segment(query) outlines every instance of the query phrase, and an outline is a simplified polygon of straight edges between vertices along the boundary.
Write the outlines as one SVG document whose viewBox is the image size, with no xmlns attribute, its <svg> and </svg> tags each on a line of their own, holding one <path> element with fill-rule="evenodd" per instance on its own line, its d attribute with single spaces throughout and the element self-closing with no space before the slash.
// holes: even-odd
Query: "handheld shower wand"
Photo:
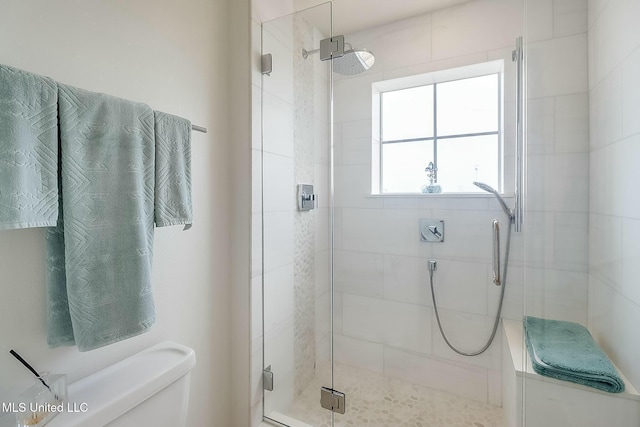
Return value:
<svg viewBox="0 0 640 427">
<path fill-rule="evenodd" d="M 490 193 L 494 195 L 498 201 L 505 213 L 509 218 L 512 221 L 515 217 L 514 211 L 508 207 L 503 198 L 499 194 L 496 190 L 487 184 L 480 182 L 474 181 L 473 184 L 481 189 Z"/>
<path fill-rule="evenodd" d="M 511 238 L 511 226 L 508 227 L 504 260 L 504 265 L 502 275 L 500 275 L 500 247 L 499 224 L 498 220 L 493 220 L 494 244 L 493 256 L 494 284 L 501 286 L 499 302 L 492 331 L 490 337 L 482 348 L 476 351 L 463 351 L 450 342 L 444 330 L 439 314 L 434 287 L 434 272 L 436 269 L 436 261 L 430 260 L 428 265 L 430 286 L 434 312 L 441 335 L 449 348 L 456 353 L 465 356 L 476 356 L 485 352 L 490 346 L 494 340 L 500 321 L 504 298 L 504 294 L 506 286 L 509 258 Z M 473 182 L 474 185 L 494 195 L 509 219 L 510 225 L 514 223 L 515 219 L 514 211 L 508 207 L 503 199 L 493 187 L 481 182 Z"/>
</svg>

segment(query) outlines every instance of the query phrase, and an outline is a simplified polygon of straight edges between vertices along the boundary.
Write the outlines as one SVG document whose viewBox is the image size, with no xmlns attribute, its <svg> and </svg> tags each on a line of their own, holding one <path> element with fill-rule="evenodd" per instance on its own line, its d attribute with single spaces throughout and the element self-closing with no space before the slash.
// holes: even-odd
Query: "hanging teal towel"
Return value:
<svg viewBox="0 0 640 427">
<path fill-rule="evenodd" d="M 47 251 L 49 302 L 48 342 L 51 347 L 76 344 L 80 351 L 87 351 L 146 332 L 156 321 L 151 289 L 151 274 L 154 232 L 154 178 L 155 160 L 153 111 L 145 105 L 59 84 L 59 104 L 62 212 L 58 227 L 47 231 Z"/>
<path fill-rule="evenodd" d="M 609 392 L 616 393 L 624 391 L 625 386 L 617 371 L 607 356 L 595 342 L 587 329 L 583 326 L 577 323 L 526 316 L 524 320 L 525 340 L 534 370 L 539 374 L 562 380 L 569 381 Z"/>
<path fill-rule="evenodd" d="M 154 110 L 156 163 L 155 178 L 155 222 L 158 227 L 177 225 L 185 225 L 185 230 L 190 229 L 193 221 L 191 185 L 191 123 L 187 119 Z"/>
<path fill-rule="evenodd" d="M 58 215 L 58 185 L 57 181 L 58 155 L 57 96 L 57 85 L 53 80 L 0 64 L 0 230 L 22 228 L 55 226 Z"/>
</svg>

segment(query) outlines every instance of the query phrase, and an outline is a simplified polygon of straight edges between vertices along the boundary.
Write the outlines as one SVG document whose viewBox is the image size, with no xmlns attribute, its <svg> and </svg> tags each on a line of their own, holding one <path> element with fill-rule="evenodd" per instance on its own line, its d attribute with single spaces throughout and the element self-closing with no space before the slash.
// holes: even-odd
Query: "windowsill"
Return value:
<svg viewBox="0 0 640 427">
<path fill-rule="evenodd" d="M 427 194 L 421 193 L 385 193 L 381 194 L 370 194 L 364 197 L 371 198 L 493 198 L 494 195 L 487 193 L 445 193 L 435 194 L 431 193 Z M 516 197 L 513 193 L 500 193 L 501 197 L 507 199 Z"/>
</svg>

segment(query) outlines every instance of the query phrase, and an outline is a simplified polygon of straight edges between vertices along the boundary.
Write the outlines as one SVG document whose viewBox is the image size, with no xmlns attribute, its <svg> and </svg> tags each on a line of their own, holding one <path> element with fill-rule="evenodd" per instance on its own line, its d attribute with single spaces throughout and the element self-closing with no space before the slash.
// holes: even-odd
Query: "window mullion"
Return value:
<svg viewBox="0 0 640 427">
<path fill-rule="evenodd" d="M 438 172 L 437 149 L 437 142 L 438 138 L 437 129 L 437 84 L 434 83 L 433 88 L 433 155 L 435 172 L 434 173 L 435 182 L 438 183 Z"/>
</svg>

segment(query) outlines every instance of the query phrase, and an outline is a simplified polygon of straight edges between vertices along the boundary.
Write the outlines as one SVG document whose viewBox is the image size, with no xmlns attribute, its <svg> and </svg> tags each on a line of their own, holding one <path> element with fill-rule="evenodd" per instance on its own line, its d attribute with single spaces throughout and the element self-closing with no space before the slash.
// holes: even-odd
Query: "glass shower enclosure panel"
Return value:
<svg viewBox="0 0 640 427">
<path fill-rule="evenodd" d="M 281 425 L 295 425 L 299 421 L 316 426 L 329 426 L 332 422 L 332 412 L 320 406 L 321 387 L 332 387 L 331 339 L 330 222 L 330 82 L 329 62 L 320 61 L 318 53 L 312 52 L 318 48 L 321 40 L 331 36 L 331 4 L 322 5 L 262 23 L 262 52 L 264 60 L 270 55 L 271 71 L 263 70 L 262 85 L 262 151 L 263 291 L 263 322 L 265 385 L 264 398 L 264 418 Z M 272 391 L 268 386 L 272 377 Z"/>
<path fill-rule="evenodd" d="M 499 85 L 489 94 L 499 99 L 499 141 L 502 156 L 492 172 L 504 178 L 501 196 L 513 208 L 516 140 L 515 117 L 516 64 L 511 61 L 516 39 L 523 34 L 523 6 L 520 0 L 497 2 L 475 1 L 346 34 L 344 40 L 356 50 L 369 50 L 376 58 L 370 70 L 350 75 L 333 73 L 334 181 L 334 367 L 335 389 L 346 394 L 346 414 L 334 416 L 335 426 L 441 426 L 464 425 L 503 426 L 502 401 L 503 334 L 500 319 L 522 322 L 522 235 L 513 232 L 508 277 L 504 289 L 493 284 L 493 220 L 499 221 L 501 229 L 501 267 L 504 263 L 510 219 L 494 196 L 488 193 L 427 195 L 419 193 L 421 185 L 428 181 L 425 169 L 432 160 L 433 144 L 423 153 L 416 150 L 405 158 L 398 180 L 417 175 L 414 193 L 379 194 L 380 165 L 387 161 L 384 140 L 383 92 L 422 85 L 430 81 L 460 81 L 462 73 L 474 68 L 499 70 Z M 444 221 L 444 241 L 421 241 L 420 221 Z M 439 159 L 473 150 L 458 147 L 457 140 L 443 137 L 437 141 Z M 464 143 L 482 151 L 486 122 L 462 132 L 478 132 L 475 138 L 463 138 Z M 475 356 L 461 355 L 449 347 L 438 326 L 439 320 L 451 344 L 463 352 L 475 353 L 489 343 L 498 315 L 496 335 L 484 352 Z M 418 110 L 432 111 L 414 102 L 399 114 L 405 119 Z M 454 177 L 472 189 L 481 176 Z M 430 261 L 434 261 L 433 286 L 439 315 L 437 319 L 430 284 Z M 462 122 L 463 101 L 449 95 Z M 415 135 L 393 136 L 408 147 Z M 500 312 L 501 289 L 506 291 Z M 442 101 L 447 93 L 435 90 Z M 441 174 L 452 173 L 442 166 Z M 408 125 L 398 131 L 407 132 Z"/>
</svg>

